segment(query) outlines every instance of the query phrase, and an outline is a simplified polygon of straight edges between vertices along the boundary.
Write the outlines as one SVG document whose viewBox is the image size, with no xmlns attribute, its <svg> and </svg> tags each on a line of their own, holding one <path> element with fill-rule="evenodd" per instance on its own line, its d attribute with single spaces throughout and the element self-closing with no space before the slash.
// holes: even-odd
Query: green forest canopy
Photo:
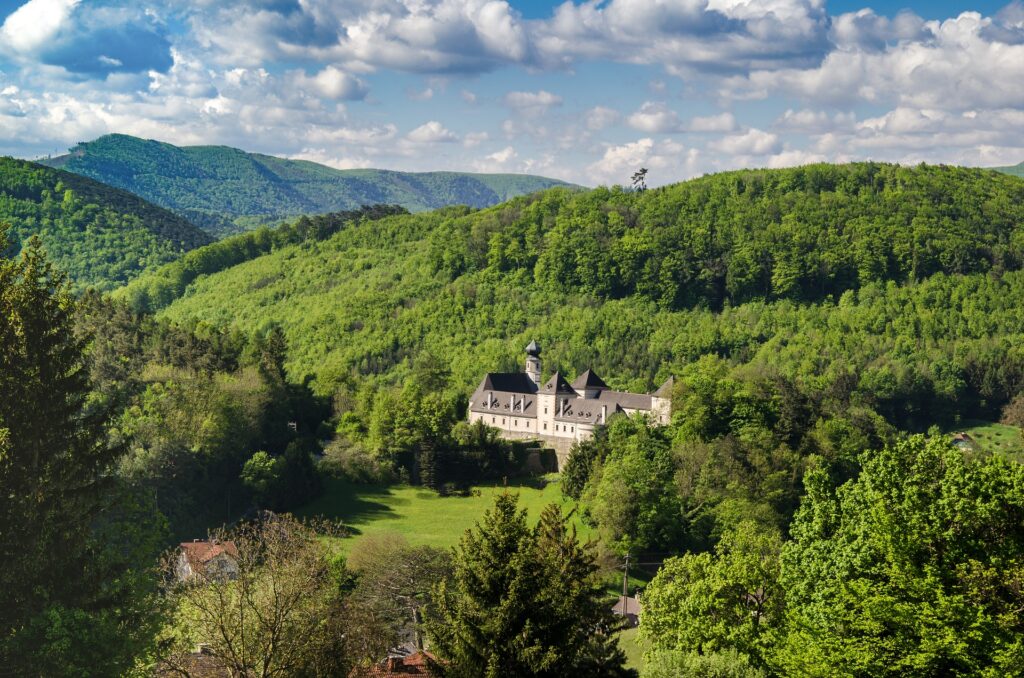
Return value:
<svg viewBox="0 0 1024 678">
<path fill-rule="evenodd" d="M 12 230 L 10 237 L 15 248 L 33 234 L 41 238 L 55 264 L 70 275 L 76 289 L 92 286 L 102 290 L 112 289 L 130 280 L 145 268 L 158 266 L 176 259 L 181 253 L 212 242 L 212 238 L 178 215 L 149 203 L 135 195 L 78 175 L 11 158 L 0 158 L 0 225 L 7 224 Z"/>
<path fill-rule="evenodd" d="M 647 389 L 708 353 L 737 366 L 748 365 L 785 373 L 813 392 L 841 389 L 860 391 L 888 416 L 914 429 L 941 418 L 969 414 L 992 416 L 1024 382 L 1023 319 L 1019 311 L 1024 294 L 1024 181 L 992 172 L 959 168 L 859 163 L 720 174 L 640 194 L 604 188 L 584 193 L 555 189 L 481 211 L 454 208 L 356 223 L 325 240 L 309 239 L 197 280 L 162 314 L 172 320 L 251 330 L 279 322 L 289 340 L 289 368 L 294 379 L 310 373 L 324 394 L 354 375 L 385 382 L 400 381 L 416 354 L 430 352 L 450 366 L 454 383 L 467 391 L 486 370 L 519 369 L 521 348 L 533 337 L 545 347 L 546 369 L 573 373 L 591 365 L 614 386 Z M 147 300 L 150 275 L 121 292 L 130 300 Z"/>
<path fill-rule="evenodd" d="M 442 172 L 414 173 L 369 169 L 339 170 L 312 162 L 255 154 L 224 146 L 180 146 L 113 133 L 75 147 L 65 156 L 39 161 L 122 188 L 185 216 L 211 233 L 221 235 L 278 218 L 355 209 L 371 204 L 398 204 L 414 212 L 455 204 L 486 207 L 516 196 L 566 183 L 531 175 Z"/>
</svg>

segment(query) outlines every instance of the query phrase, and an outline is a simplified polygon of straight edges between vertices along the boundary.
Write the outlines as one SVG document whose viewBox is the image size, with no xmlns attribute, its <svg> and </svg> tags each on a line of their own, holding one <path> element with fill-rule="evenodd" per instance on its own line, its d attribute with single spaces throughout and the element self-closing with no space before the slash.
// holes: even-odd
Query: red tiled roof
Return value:
<svg viewBox="0 0 1024 678">
<path fill-rule="evenodd" d="M 233 541 L 220 542 L 218 539 L 217 540 L 203 541 L 184 542 L 179 545 L 193 569 L 199 571 L 207 563 L 218 556 L 225 553 L 233 558 L 238 559 L 237 547 Z"/>
<path fill-rule="evenodd" d="M 437 663 L 437 659 L 432 654 L 425 652 L 417 652 L 409 656 L 396 658 L 390 657 L 381 662 L 368 667 L 356 667 L 349 673 L 349 678 L 388 678 L 410 676 L 422 676 L 428 678 L 434 678 L 437 674 L 431 669 L 431 663 Z"/>
</svg>

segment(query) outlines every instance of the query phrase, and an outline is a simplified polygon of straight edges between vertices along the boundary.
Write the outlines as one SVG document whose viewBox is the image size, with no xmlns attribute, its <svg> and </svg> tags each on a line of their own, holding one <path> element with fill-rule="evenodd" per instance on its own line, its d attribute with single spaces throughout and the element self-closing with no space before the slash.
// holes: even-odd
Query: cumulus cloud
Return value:
<svg viewBox="0 0 1024 678">
<path fill-rule="evenodd" d="M 515 91 L 507 93 L 504 98 L 505 105 L 523 114 L 533 116 L 545 114 L 552 107 L 562 106 L 563 101 L 562 97 L 543 90 L 535 92 Z"/>
<path fill-rule="evenodd" d="M 744 132 L 722 137 L 710 143 L 712 149 L 731 155 L 744 156 L 761 156 L 776 153 L 782 148 L 778 135 L 753 128 Z"/>
<path fill-rule="evenodd" d="M 617 123 L 621 119 L 621 115 L 617 110 L 602 106 L 597 106 L 588 110 L 585 115 L 585 122 L 586 128 L 592 131 L 599 131 Z"/>
<path fill-rule="evenodd" d="M 454 133 L 447 129 L 439 121 L 430 121 L 412 130 L 407 134 L 406 138 L 411 141 L 418 143 L 443 143 L 454 142 L 459 139 Z"/>
<path fill-rule="evenodd" d="M 321 97 L 333 100 L 359 100 L 364 99 L 368 91 L 368 86 L 364 81 L 332 65 L 326 67 L 311 77 L 300 71 L 296 78 L 296 84 L 301 88 L 312 90 Z"/>
<path fill-rule="evenodd" d="M 691 119 L 686 126 L 686 131 L 701 133 L 730 132 L 737 129 L 737 124 L 734 115 L 730 112 L 724 112 L 719 114 L 708 116 L 697 116 Z"/>
<path fill-rule="evenodd" d="M 657 185 L 690 177 L 696 174 L 700 159 L 700 152 L 696 149 L 687 149 L 680 143 L 670 140 L 658 143 L 648 136 L 632 142 L 607 146 L 601 158 L 587 166 L 587 176 L 593 183 L 614 184 L 625 184 L 637 169 L 644 166 L 649 170 L 648 181 L 649 185 Z"/>
<path fill-rule="evenodd" d="M 113 73 L 137 73 L 153 70 L 164 71 L 171 66 L 170 46 L 162 26 L 146 13 L 128 8 L 114 8 L 82 3 L 78 0 L 30 0 L 8 16 L 0 28 L 0 53 L 22 63 L 37 62 L 62 69 L 67 72 L 86 77 L 104 77 Z"/>
<path fill-rule="evenodd" d="M 676 112 L 669 109 L 665 104 L 647 101 L 641 107 L 628 118 L 628 124 L 633 128 L 640 131 L 653 134 L 662 133 L 674 133 L 682 130 L 682 124 Z"/>
</svg>

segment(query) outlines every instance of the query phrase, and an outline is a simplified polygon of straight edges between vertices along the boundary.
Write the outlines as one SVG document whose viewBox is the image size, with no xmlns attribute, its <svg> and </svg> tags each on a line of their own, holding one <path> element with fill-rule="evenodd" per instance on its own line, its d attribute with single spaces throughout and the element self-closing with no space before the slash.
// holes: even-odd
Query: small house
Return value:
<svg viewBox="0 0 1024 678">
<path fill-rule="evenodd" d="M 180 543 L 178 558 L 175 567 L 175 573 L 178 581 L 183 582 L 198 577 L 216 580 L 232 580 L 238 577 L 238 551 L 234 542 L 215 539 L 201 540 L 197 539 L 190 542 Z"/>
</svg>

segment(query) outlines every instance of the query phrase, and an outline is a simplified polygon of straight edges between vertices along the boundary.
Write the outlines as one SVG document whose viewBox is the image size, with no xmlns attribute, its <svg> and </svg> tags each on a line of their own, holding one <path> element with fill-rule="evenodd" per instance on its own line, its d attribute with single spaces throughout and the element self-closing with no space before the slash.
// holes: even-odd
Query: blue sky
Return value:
<svg viewBox="0 0 1024 678">
<path fill-rule="evenodd" d="M 590 185 L 626 182 L 635 168 L 646 165 L 653 185 L 727 169 L 863 159 L 979 165 L 1017 164 L 1024 157 L 1024 2 L 864 2 L 844 0 L 619 0 L 550 2 L 541 0 L 133 0 L 0 0 L 0 153 L 30 158 L 62 152 L 74 144 L 114 131 L 181 144 L 220 144 L 340 166 L 539 173 Z"/>
</svg>

